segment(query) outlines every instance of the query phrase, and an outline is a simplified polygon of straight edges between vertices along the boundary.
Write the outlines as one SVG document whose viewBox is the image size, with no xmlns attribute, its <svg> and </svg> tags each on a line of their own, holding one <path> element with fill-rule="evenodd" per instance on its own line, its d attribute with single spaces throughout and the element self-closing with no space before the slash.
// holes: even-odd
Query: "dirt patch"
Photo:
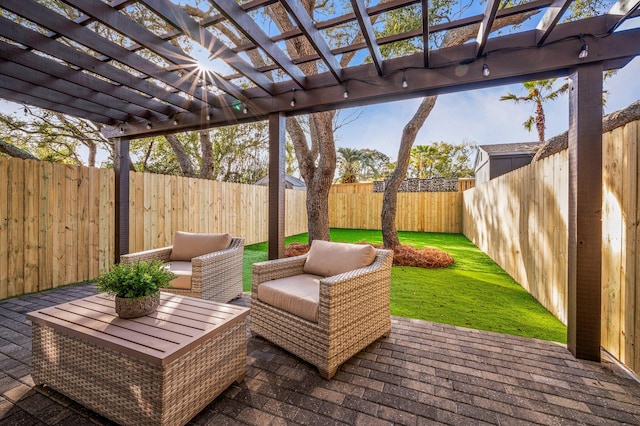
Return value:
<svg viewBox="0 0 640 426">
<path fill-rule="evenodd" d="M 398 266 L 410 266 L 426 268 L 442 268 L 447 267 L 454 263 L 454 259 L 446 252 L 433 248 L 417 248 L 405 245 L 401 245 L 394 249 L 394 254 L 393 265 Z M 285 247 L 285 255 L 289 257 L 301 255 L 307 253 L 310 245 L 298 243 L 293 243 Z M 371 244 L 378 249 L 383 247 L 380 245 Z M 367 244 L 369 243 L 363 242 L 359 244 Z"/>
</svg>

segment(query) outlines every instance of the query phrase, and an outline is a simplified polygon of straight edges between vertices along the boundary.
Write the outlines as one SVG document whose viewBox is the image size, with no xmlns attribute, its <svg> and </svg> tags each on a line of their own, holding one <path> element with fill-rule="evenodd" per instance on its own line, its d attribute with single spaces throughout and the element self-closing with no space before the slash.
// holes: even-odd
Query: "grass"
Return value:
<svg viewBox="0 0 640 426">
<path fill-rule="evenodd" d="M 399 238 L 402 244 L 419 248 L 434 247 L 448 252 L 455 260 L 455 264 L 443 269 L 429 269 L 394 266 L 392 270 L 391 293 L 391 315 L 449 324 L 489 331 L 566 343 L 566 327 L 540 304 L 491 259 L 461 234 L 450 234 L 407 232 L 399 232 Z M 342 229 L 331 229 L 331 241 L 382 243 L 381 231 Z M 267 243 L 261 243 L 245 247 L 243 276 L 244 291 L 251 291 L 251 263 L 267 260 Z M 286 238 L 285 243 L 307 242 L 307 233 Z"/>
</svg>

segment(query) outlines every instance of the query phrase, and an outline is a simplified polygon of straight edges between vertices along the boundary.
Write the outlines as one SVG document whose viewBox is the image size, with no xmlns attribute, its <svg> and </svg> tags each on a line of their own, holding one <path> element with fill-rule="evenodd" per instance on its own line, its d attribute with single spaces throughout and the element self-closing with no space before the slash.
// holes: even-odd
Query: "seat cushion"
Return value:
<svg viewBox="0 0 640 426">
<path fill-rule="evenodd" d="M 177 275 L 177 277 L 171 281 L 170 285 L 174 288 L 181 289 L 191 289 L 192 266 L 191 262 L 181 261 L 172 261 L 164 264 L 165 268 Z"/>
<path fill-rule="evenodd" d="M 259 300 L 272 306 L 283 310 L 300 317 L 314 322 L 318 322 L 319 290 L 319 280 L 324 277 L 310 274 L 302 274 L 293 276 L 269 281 L 260 284 L 257 292 Z"/>
<path fill-rule="evenodd" d="M 375 248 L 371 245 L 342 243 L 319 240 L 314 240 L 308 253 L 303 269 L 305 273 L 320 275 L 326 277 L 335 275 L 368 266 L 374 261 L 376 254 Z"/>
<path fill-rule="evenodd" d="M 179 231 L 175 232 L 172 250 L 170 257 L 170 261 L 191 261 L 192 258 L 224 249 L 230 246 L 232 238 L 230 234 L 215 234 L 193 233 Z"/>
</svg>

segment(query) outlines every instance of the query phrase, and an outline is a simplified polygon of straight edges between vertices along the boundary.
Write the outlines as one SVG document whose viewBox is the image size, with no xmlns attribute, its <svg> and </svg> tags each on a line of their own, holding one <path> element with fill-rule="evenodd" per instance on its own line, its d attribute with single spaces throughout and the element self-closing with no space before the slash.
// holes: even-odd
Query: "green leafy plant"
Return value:
<svg viewBox="0 0 640 426">
<path fill-rule="evenodd" d="M 110 271 L 104 271 L 95 281 L 99 291 L 108 293 L 123 298 L 136 298 L 151 295 L 159 291 L 161 288 L 168 287 L 176 275 L 165 268 L 160 260 L 154 260 L 152 261 L 140 261 L 132 263 L 125 263 L 115 264 L 111 266 Z"/>
</svg>

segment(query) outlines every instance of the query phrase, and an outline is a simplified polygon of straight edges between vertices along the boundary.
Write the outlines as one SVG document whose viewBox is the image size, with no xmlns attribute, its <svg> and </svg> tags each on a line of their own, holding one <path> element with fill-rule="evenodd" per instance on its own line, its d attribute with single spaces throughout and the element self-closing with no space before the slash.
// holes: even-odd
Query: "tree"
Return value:
<svg viewBox="0 0 640 426">
<path fill-rule="evenodd" d="M 475 150 L 475 146 L 467 142 L 456 145 L 443 142 L 437 142 L 431 145 L 420 145 L 416 146 L 411 149 L 409 176 L 421 178 L 435 178 L 472 177 L 474 172 L 470 164 L 471 156 Z"/>
<path fill-rule="evenodd" d="M 68 116 L 55 112 L 43 110 L 36 108 L 24 107 L 25 119 L 21 119 L 16 116 L 0 113 L 0 139 L 3 139 L 3 147 L 2 151 L 9 155 L 25 158 L 25 153 L 42 160 L 81 165 L 96 166 L 96 158 L 99 146 L 110 150 L 109 142 L 100 135 L 100 126 L 87 120 Z M 86 150 L 86 163 L 83 159 L 81 147 Z"/>
<path fill-rule="evenodd" d="M 535 113 L 529 117 L 523 124 L 530 133 L 534 124 L 538 134 L 538 140 L 542 142 L 545 141 L 545 131 L 546 127 L 543 103 L 557 99 L 560 95 L 566 93 L 569 88 L 569 83 L 565 81 L 561 86 L 557 88 L 553 87 L 558 79 L 549 79 L 522 83 L 527 93 L 523 96 L 519 96 L 510 92 L 499 99 L 502 101 L 512 101 L 517 104 L 520 102 L 531 103 L 535 104 Z"/>
<path fill-rule="evenodd" d="M 405 179 L 410 158 L 410 151 L 418 132 L 424 124 L 435 104 L 438 96 L 430 96 L 423 99 L 416 112 L 409 120 L 404 129 L 401 137 L 396 168 L 385 186 L 381 216 L 383 240 L 384 247 L 391 248 L 400 245 L 395 224 L 395 220 L 397 208 L 397 191 L 401 183 Z M 447 31 L 442 35 L 431 36 L 430 42 L 442 48 L 455 45 L 461 44 L 476 37 L 479 27 L 479 23 Z M 428 15 L 430 26 L 447 19 L 455 13 L 459 14 L 465 11 L 471 6 L 471 2 L 462 5 L 445 0 L 444 1 L 431 3 Z M 602 0 L 586 0 L 572 3 L 570 7 L 570 12 L 574 17 L 600 13 L 606 10 L 606 6 Z M 416 12 L 407 16 L 397 16 L 390 12 L 385 29 L 391 32 L 397 25 L 412 25 L 418 29 L 421 15 Z M 538 12 L 526 12 L 519 14 L 496 19 L 490 31 L 494 32 L 508 26 L 517 26 Z M 417 51 L 425 46 L 416 46 L 409 41 L 402 43 L 395 43 L 390 45 L 389 49 L 396 49 L 403 53 Z M 519 2 L 509 1 L 501 7 L 514 6 Z"/>
</svg>

